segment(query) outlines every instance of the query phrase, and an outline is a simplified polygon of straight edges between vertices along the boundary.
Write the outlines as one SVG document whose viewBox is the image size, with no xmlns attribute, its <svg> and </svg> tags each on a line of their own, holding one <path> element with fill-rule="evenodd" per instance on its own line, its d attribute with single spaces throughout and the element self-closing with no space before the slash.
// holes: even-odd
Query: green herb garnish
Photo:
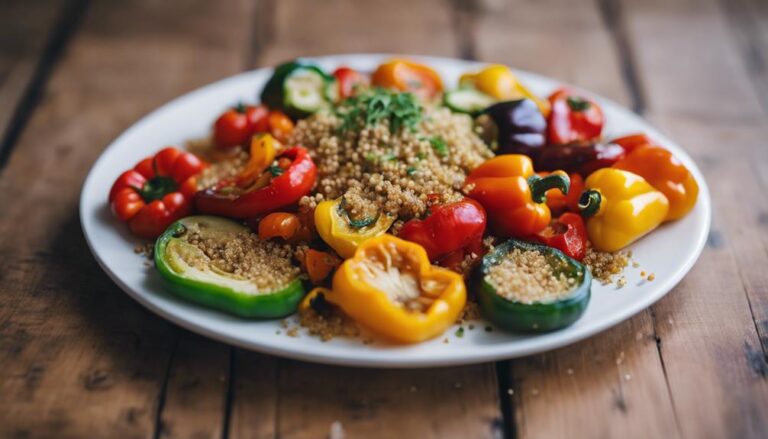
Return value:
<svg viewBox="0 0 768 439">
<path fill-rule="evenodd" d="M 412 166 L 410 166 L 406 169 L 407 175 L 411 176 L 415 174 L 417 172 L 417 168 Z"/>
<path fill-rule="evenodd" d="M 459 327 L 455 332 L 455 336 L 458 338 L 462 338 L 464 334 L 464 327 Z"/>
<path fill-rule="evenodd" d="M 439 156 L 444 157 L 448 155 L 448 146 L 444 139 L 438 136 L 430 138 L 430 143 L 432 147 Z"/>
<path fill-rule="evenodd" d="M 374 88 L 366 92 L 346 99 L 337 107 L 336 114 L 341 120 L 340 131 L 344 132 L 353 129 L 360 129 L 365 126 L 374 126 L 385 120 L 389 122 L 390 130 L 393 134 L 404 128 L 414 130 L 416 126 L 422 119 L 422 108 L 413 94 L 405 92 L 399 92 L 378 88 Z"/>
</svg>

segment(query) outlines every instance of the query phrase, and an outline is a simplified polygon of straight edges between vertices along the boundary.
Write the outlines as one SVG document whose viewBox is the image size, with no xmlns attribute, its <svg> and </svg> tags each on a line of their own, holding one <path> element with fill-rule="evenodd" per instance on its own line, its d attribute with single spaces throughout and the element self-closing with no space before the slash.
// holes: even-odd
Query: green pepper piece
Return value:
<svg viewBox="0 0 768 439">
<path fill-rule="evenodd" d="M 583 264 L 569 257 L 558 250 L 547 246 L 511 239 L 498 246 L 491 252 L 484 256 L 479 267 L 478 301 L 482 312 L 486 318 L 501 328 L 508 331 L 533 333 L 553 331 L 570 325 L 580 318 L 586 308 L 590 298 L 592 277 L 589 271 Z M 554 268 L 555 274 L 564 273 L 569 277 L 576 279 L 575 287 L 568 295 L 552 302 L 524 303 L 509 300 L 498 293 L 496 288 L 488 279 L 490 268 L 501 263 L 514 248 L 523 251 L 537 251 L 543 254 L 549 263 Z"/>
<path fill-rule="evenodd" d="M 192 226 L 205 236 L 217 236 L 222 240 L 248 229 L 240 224 L 230 220 L 208 216 L 194 216 L 182 219 L 172 224 L 155 242 L 154 258 L 156 267 L 171 292 L 185 299 L 245 318 L 280 318 L 294 313 L 306 292 L 303 280 L 300 276 L 281 287 L 269 292 L 254 291 L 255 287 L 248 279 L 237 278 L 211 266 L 201 269 L 190 266 L 179 253 L 187 251 L 201 251 L 181 238 Z"/>
<path fill-rule="evenodd" d="M 326 107 L 337 99 L 337 88 L 334 77 L 329 75 L 318 66 L 303 60 L 297 59 L 277 66 L 273 74 L 264 87 L 261 94 L 261 102 L 272 109 L 281 110 L 294 119 L 304 118 Z"/>
</svg>

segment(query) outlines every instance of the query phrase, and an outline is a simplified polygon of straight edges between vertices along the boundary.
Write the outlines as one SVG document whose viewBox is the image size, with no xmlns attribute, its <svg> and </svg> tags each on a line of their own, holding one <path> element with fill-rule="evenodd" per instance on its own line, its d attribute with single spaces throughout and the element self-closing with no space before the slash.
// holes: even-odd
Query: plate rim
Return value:
<svg viewBox="0 0 768 439">
<path fill-rule="evenodd" d="M 661 285 L 656 287 L 657 294 L 648 294 L 633 304 L 619 309 L 595 325 L 587 327 L 578 332 L 537 345 L 505 353 L 503 347 L 471 354 L 462 354 L 459 348 L 454 355 L 432 359 L 423 358 L 402 360 L 388 356 L 372 358 L 369 351 L 362 355 L 330 356 L 265 344 L 255 345 L 252 341 L 216 330 L 193 320 L 186 319 L 153 302 L 120 279 L 107 264 L 93 243 L 87 225 L 89 216 L 94 213 L 87 211 L 87 190 L 93 184 L 94 171 L 110 150 L 150 120 L 167 109 L 199 95 L 228 81 L 234 81 L 253 75 L 258 72 L 272 70 L 272 65 L 232 75 L 201 86 L 175 97 L 142 116 L 111 141 L 92 164 L 82 185 L 79 200 L 79 214 L 81 227 L 88 248 L 102 270 L 130 297 L 152 312 L 181 327 L 204 336 L 242 348 L 291 359 L 337 365 L 364 367 L 401 368 L 442 367 L 473 364 L 515 358 L 553 350 L 578 342 L 598 334 L 628 319 L 651 306 L 670 292 L 690 271 L 699 258 L 705 246 L 711 225 L 711 201 L 709 189 L 701 171 L 685 149 L 661 133 L 651 124 L 631 109 L 603 96 L 554 78 L 523 70 L 512 68 L 514 72 L 546 82 L 552 82 L 572 88 L 599 99 L 601 104 L 632 115 L 646 125 L 648 134 L 666 142 L 689 168 L 699 183 L 699 202 L 703 211 L 704 225 L 696 240 L 694 249 L 674 275 L 661 280 Z M 378 60 L 404 55 L 381 53 L 349 53 L 307 57 L 301 58 L 323 62 L 333 62 L 340 59 Z M 460 63 L 470 66 L 484 66 L 492 63 L 448 57 L 407 54 L 408 58 L 429 63 Z"/>
</svg>

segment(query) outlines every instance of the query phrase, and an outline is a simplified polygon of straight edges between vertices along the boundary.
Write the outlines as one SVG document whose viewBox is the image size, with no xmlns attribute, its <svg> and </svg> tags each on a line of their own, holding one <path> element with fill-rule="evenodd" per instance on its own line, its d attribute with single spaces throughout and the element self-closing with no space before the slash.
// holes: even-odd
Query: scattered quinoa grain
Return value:
<svg viewBox="0 0 768 439">
<path fill-rule="evenodd" d="M 648 275 L 647 280 L 650 281 L 654 281 L 655 279 L 655 274 L 652 273 Z"/>
<path fill-rule="evenodd" d="M 513 249 L 501 262 L 489 269 L 487 279 L 497 290 L 498 294 L 507 299 L 527 304 L 542 302 L 552 302 L 568 294 L 574 288 L 575 279 L 563 273 L 557 275 L 545 256 L 540 251 L 523 251 L 519 249 Z"/>
</svg>

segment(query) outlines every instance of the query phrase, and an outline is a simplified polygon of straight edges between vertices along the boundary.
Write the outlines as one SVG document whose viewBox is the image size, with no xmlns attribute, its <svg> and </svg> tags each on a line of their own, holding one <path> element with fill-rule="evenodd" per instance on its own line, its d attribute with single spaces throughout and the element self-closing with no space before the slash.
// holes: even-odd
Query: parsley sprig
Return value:
<svg viewBox="0 0 768 439">
<path fill-rule="evenodd" d="M 374 126 L 385 120 L 389 122 L 390 131 L 394 133 L 406 128 L 413 130 L 422 118 L 422 108 L 413 94 L 393 91 L 379 88 L 374 88 L 366 92 L 349 98 L 337 106 L 336 114 L 342 121 L 339 130 L 345 132 L 351 129 L 360 129 L 365 126 Z"/>
</svg>

